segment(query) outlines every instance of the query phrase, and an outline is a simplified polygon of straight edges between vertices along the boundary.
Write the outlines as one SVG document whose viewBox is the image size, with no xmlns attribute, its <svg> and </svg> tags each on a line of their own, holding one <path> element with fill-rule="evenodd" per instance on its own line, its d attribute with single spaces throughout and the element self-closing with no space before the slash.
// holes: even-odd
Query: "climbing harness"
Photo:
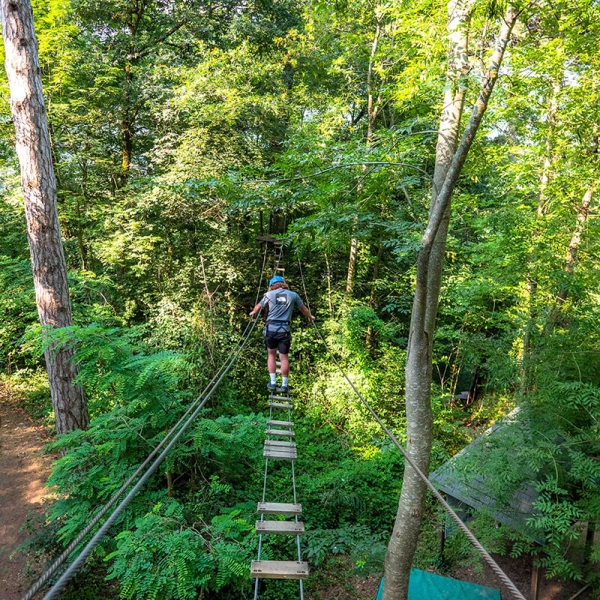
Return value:
<svg viewBox="0 0 600 600">
<path fill-rule="evenodd" d="M 481 544 L 426 476 L 399 442 L 395 436 L 384 423 L 350 379 L 313 321 L 315 332 L 342 375 L 355 393 L 388 437 L 401 453 L 408 464 L 425 484 L 467 537 L 472 544 L 500 579 L 518 600 L 527 600 L 501 568 Z M 300 260 L 298 259 L 299 269 L 307 305 L 310 311 L 310 306 Z"/>
<path fill-rule="evenodd" d="M 263 454 L 265 462 L 262 499 L 257 506 L 257 512 L 260 516 L 260 520 L 256 522 L 256 532 L 259 536 L 258 554 L 257 560 L 252 562 L 250 575 L 255 579 L 254 600 L 258 600 L 260 579 L 292 579 L 299 580 L 299 588 L 300 600 L 304 598 L 303 581 L 309 574 L 308 563 L 302 560 L 300 537 L 305 531 L 303 523 L 298 520 L 302 512 L 302 506 L 297 501 L 295 473 L 295 462 L 297 458 L 296 442 L 291 441 L 295 435 L 293 430 L 294 424 L 291 420 L 291 412 L 293 408 L 290 395 L 271 395 L 269 397 L 269 418 L 267 422 L 266 437 Z M 292 502 L 267 502 L 267 488 L 269 469 L 269 463 L 273 460 L 289 462 L 291 466 Z M 296 548 L 297 560 L 262 560 L 263 535 L 287 535 L 296 536 Z M 287 420 L 274 420 L 273 410 L 287 411 Z M 294 521 L 265 519 L 265 515 L 277 515 L 287 517 L 294 517 Z M 287 442 L 273 438 L 288 438 Z M 278 373 L 282 364 L 278 363 Z"/>
<path fill-rule="evenodd" d="M 269 321 L 267 320 L 263 329 L 263 334 L 266 338 L 267 335 L 277 335 L 282 333 L 286 334 L 290 333 L 290 321 Z"/>
</svg>

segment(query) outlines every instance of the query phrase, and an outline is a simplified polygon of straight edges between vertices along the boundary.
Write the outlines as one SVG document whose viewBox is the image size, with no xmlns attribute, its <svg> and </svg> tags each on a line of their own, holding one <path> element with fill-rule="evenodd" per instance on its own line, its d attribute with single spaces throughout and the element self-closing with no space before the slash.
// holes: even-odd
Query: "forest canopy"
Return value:
<svg viewBox="0 0 600 600">
<path fill-rule="evenodd" d="M 56 557 L 154 448 L 235 349 L 278 258 L 268 238 L 281 240 L 286 282 L 308 302 L 320 331 L 355 385 L 399 439 L 410 444 L 413 346 L 421 264 L 435 207 L 464 144 L 489 81 L 491 88 L 431 241 L 443 272 L 424 316 L 422 409 L 430 412 L 431 439 L 423 464 L 433 471 L 517 406 L 517 416 L 505 426 L 506 439 L 469 463 L 468 477 L 484 476 L 504 502 L 527 483 L 537 494 L 526 532 L 495 527 L 484 510 L 469 525 L 497 554 L 535 556 L 548 575 L 589 583 L 596 589 L 600 548 L 592 532 L 600 517 L 600 255 L 599 240 L 600 6 L 590 0 L 514 3 L 479 0 L 407 0 L 207 2 L 203 0 L 32 0 L 73 325 L 47 332 L 38 319 L 8 78 L 0 78 L 0 380 L 20 390 L 29 413 L 52 429 L 54 418 L 43 353 L 66 343 L 79 370 L 76 382 L 85 392 L 90 425 L 55 437 L 52 447 L 63 452 L 48 480 L 55 492 L 29 552 L 43 563 Z M 255 509 L 261 493 L 267 373 L 259 328 L 198 419 L 118 521 L 64 597 L 79 598 L 87 576 L 106 598 L 230 598 L 250 595 L 249 563 L 256 556 Z M 319 599 L 334 571 L 363 575 L 382 571 L 405 473 L 403 460 L 349 387 L 307 321 L 294 320 L 290 383 L 296 400 L 297 484 L 307 530 L 302 551 L 317 575 L 307 583 L 308 593 Z M 454 534 L 441 561 L 435 537 L 445 520 L 431 496 L 425 502 L 414 566 L 447 573 L 474 554 Z M 448 96 L 456 109 L 456 139 L 442 156 Z M 292 598 L 290 583 L 264 588 L 271 600 Z M 273 557 L 286 543 L 269 539 L 263 552 Z M 286 478 L 279 472 L 272 476 L 277 493 L 285 494 Z M 501 64 L 494 63 L 503 29 L 506 35 Z"/>
</svg>

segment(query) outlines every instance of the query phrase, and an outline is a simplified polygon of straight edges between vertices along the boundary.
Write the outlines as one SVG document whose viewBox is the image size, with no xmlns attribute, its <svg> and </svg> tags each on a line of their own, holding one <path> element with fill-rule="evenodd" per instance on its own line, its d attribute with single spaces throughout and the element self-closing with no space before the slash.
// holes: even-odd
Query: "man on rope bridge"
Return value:
<svg viewBox="0 0 600 600">
<path fill-rule="evenodd" d="M 276 275 L 269 282 L 269 289 L 262 299 L 249 314 L 252 319 L 263 309 L 267 309 L 266 323 L 263 332 L 266 347 L 268 351 L 268 359 L 267 364 L 270 377 L 270 381 L 267 386 L 269 390 L 284 393 L 288 392 L 289 363 L 288 356 L 292 338 L 290 330 L 291 319 L 294 307 L 298 307 L 299 311 L 308 319 L 314 322 L 315 318 L 306 307 L 298 294 L 290 290 L 282 276 Z M 277 388 L 277 375 L 276 354 L 278 350 L 281 362 L 282 386 Z"/>
</svg>

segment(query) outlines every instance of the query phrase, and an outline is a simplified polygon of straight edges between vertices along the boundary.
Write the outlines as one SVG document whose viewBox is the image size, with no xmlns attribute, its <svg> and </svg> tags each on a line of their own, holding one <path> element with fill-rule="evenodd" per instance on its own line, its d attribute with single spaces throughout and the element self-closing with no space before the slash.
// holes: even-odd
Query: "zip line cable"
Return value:
<svg viewBox="0 0 600 600">
<path fill-rule="evenodd" d="M 347 382 L 388 437 L 403 455 L 406 461 L 437 499 L 467 537 L 472 544 L 500 579 L 518 600 L 527 600 L 524 596 L 464 523 L 431 482 L 428 478 L 414 462 L 408 453 L 389 429 L 350 379 L 330 348 L 313 320 L 312 323 L 316 333 L 339 370 Z M 307 305 L 310 312 L 310 307 L 300 260 L 298 259 L 299 269 Z"/>
<path fill-rule="evenodd" d="M 249 320 L 237 344 L 234 348 L 234 359 L 224 361 L 221 366 L 208 384 L 179 420 L 169 431 L 140 466 L 102 508 L 89 524 L 85 527 L 56 560 L 42 575 L 21 600 L 30 600 L 50 579 L 67 559 L 73 551 L 100 520 L 156 455 L 185 419 L 197 406 L 201 402 L 200 410 L 210 397 L 226 373 L 223 373 L 224 369 L 228 371 L 246 343 L 255 326 L 253 322 Z M 257 302 L 261 290 L 267 255 L 267 247 L 265 243 L 265 248 L 257 292 Z M 189 421 L 183 428 L 187 428 Z"/>
</svg>

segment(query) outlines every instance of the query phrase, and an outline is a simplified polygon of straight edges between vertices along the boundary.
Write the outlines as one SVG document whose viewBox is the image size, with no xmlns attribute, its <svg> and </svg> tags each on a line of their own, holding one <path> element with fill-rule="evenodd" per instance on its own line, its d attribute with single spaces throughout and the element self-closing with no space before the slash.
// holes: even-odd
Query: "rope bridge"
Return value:
<svg viewBox="0 0 600 600">
<path fill-rule="evenodd" d="M 256 523 L 256 532 L 259 537 L 257 560 L 252 562 L 250 574 L 255 580 L 254 600 L 258 600 L 260 581 L 264 579 L 298 579 L 300 600 L 304 600 L 303 581 L 309 574 L 308 564 L 302 560 L 300 539 L 304 531 L 304 525 L 299 519 L 302 513 L 302 506 L 297 501 L 295 470 L 297 455 L 291 412 L 293 408 L 291 397 L 271 394 L 269 398 L 269 414 L 263 453 L 265 464 L 262 498 L 256 507 L 260 518 Z M 127 506 L 164 460 L 170 450 L 178 441 L 203 408 L 221 382 L 236 362 L 254 330 L 257 319 L 249 321 L 237 345 L 206 387 L 176 424 L 166 435 L 146 459 L 79 534 L 25 595 L 21 600 L 30 600 L 59 570 L 75 549 L 117 502 L 140 475 L 139 480 L 119 503 L 78 555 L 42 599 L 51 600 L 58 597 L 68 582 L 83 565 L 90 554 Z M 408 466 L 414 470 L 515 598 L 519 600 L 526 600 L 522 594 L 415 463 L 407 452 L 352 382 L 331 350 L 314 322 L 315 334 L 325 348 L 342 375 L 386 435 L 403 455 Z M 290 475 L 293 495 L 291 503 L 267 502 L 269 468 L 271 460 L 290 464 Z M 264 535 L 287 535 L 296 537 L 296 560 L 262 560 Z M 282 270 L 283 248 L 280 243 L 275 245 L 276 273 Z M 265 249 L 257 294 L 257 302 L 259 297 L 267 258 L 267 243 Z M 307 305 L 310 310 L 301 264 L 298 260 L 299 269 Z M 274 419 L 274 411 L 287 411 L 286 420 Z M 269 515 L 293 517 L 293 521 L 264 518 Z"/>
</svg>

